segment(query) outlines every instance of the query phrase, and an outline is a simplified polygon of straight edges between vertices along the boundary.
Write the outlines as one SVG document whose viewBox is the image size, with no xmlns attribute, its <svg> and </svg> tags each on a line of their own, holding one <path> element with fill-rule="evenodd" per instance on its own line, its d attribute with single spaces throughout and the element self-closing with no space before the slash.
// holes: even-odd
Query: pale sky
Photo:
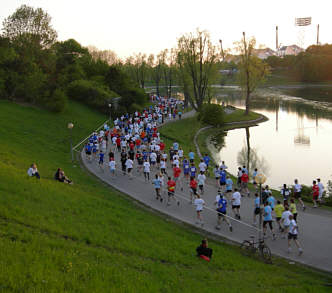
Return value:
<svg viewBox="0 0 332 293">
<path fill-rule="evenodd" d="M 52 25 L 57 32 L 59 40 L 65 40 L 73 38 L 84 46 L 93 45 L 102 50 L 107 49 L 113 50 L 121 58 L 126 57 L 139 52 L 155 54 L 166 48 L 175 47 L 177 40 L 182 34 L 192 32 L 198 28 L 209 31 L 213 41 L 217 46 L 219 38 L 223 40 L 224 48 L 233 48 L 233 42 L 241 39 L 243 30 L 249 36 L 255 36 L 258 44 L 263 44 L 275 50 L 275 26 L 279 25 L 279 42 L 283 45 L 301 44 L 301 38 L 305 47 L 316 42 L 316 25 L 320 23 L 320 43 L 332 43 L 332 19 L 331 15 L 332 7 L 332 0 L 280 0 L 276 1 L 248 0 L 189 0 L 116 0 L 98 0 L 92 1 L 80 0 L 1 0 L 0 7 L 0 24 L 2 29 L 2 21 L 24 3 L 35 8 L 40 7 L 52 17 Z M 296 17 L 307 17 L 312 16 L 312 25 L 308 27 L 302 32 L 303 38 L 299 37 L 301 33 L 294 25 Z"/>
</svg>

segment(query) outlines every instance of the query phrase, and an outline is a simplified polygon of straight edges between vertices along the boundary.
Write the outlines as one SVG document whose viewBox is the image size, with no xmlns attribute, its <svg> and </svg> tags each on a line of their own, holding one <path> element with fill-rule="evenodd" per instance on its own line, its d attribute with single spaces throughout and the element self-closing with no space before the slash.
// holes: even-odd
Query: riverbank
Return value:
<svg viewBox="0 0 332 293">
<path fill-rule="evenodd" d="M 0 250 L 1 258 L 0 291 L 8 292 L 17 291 L 63 292 L 68 291 L 92 292 L 117 291 L 140 292 L 208 292 L 218 290 L 223 286 L 227 291 L 256 292 L 263 287 L 271 292 L 279 292 L 275 284 L 281 282 L 285 291 L 298 292 L 324 290 L 326 284 L 332 282 L 329 276 L 298 265 L 290 265 L 282 259 L 274 265 L 267 265 L 255 259 L 242 256 L 237 247 L 210 239 L 209 244 L 214 250 L 213 261 L 207 263 L 195 257 L 195 249 L 202 238 L 211 235 L 174 220 L 172 216 L 163 216 L 128 196 L 106 185 L 71 162 L 67 122 L 74 122 L 73 137 L 74 144 L 80 141 L 104 121 L 106 117 L 78 103 L 70 101 L 69 107 L 64 113 L 56 114 L 28 106 L 22 106 L 6 101 L 0 101 L 0 120 L 4 139 L 0 145 Z M 74 181 L 74 185 L 61 184 L 52 178 L 57 167 L 63 168 L 67 175 Z M 26 171 L 31 162 L 36 162 L 41 176 L 41 181 L 27 176 Z M 152 185 L 143 183 L 147 191 L 145 196 L 155 202 Z M 97 173 L 109 176 L 106 168 L 103 174 L 95 161 Z M 139 181 L 131 180 L 137 191 Z M 192 222 L 193 215 L 191 210 L 188 220 Z M 122 176 L 114 180 L 121 184 Z M 128 179 L 122 186 L 128 186 Z M 257 274 L 260 280 L 257 284 Z"/>
</svg>

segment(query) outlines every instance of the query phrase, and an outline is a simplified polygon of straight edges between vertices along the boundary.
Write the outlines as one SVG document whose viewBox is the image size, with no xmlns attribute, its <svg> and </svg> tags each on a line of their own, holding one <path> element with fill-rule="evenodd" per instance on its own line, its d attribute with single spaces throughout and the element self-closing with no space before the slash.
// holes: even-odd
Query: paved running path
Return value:
<svg viewBox="0 0 332 293">
<path fill-rule="evenodd" d="M 117 168 L 116 177 L 112 178 L 108 169 L 108 161 L 104 166 L 103 170 L 98 166 L 97 161 L 88 161 L 85 156 L 84 151 L 80 153 L 85 166 L 89 171 L 108 184 L 148 206 L 160 212 L 168 215 L 176 219 L 222 237 L 226 238 L 235 242 L 240 243 L 251 235 L 258 236 L 258 230 L 252 226 L 253 206 L 254 196 L 242 198 L 241 207 L 241 222 L 234 219 L 232 220 L 233 232 L 230 232 L 226 223 L 222 223 L 221 230 L 216 230 L 216 214 L 214 204 L 217 188 L 211 179 L 205 188 L 205 192 L 202 198 L 206 201 L 206 207 L 203 212 L 204 226 L 196 225 L 195 222 L 196 217 L 195 208 L 189 201 L 189 186 L 183 182 L 183 192 L 178 187 L 175 194 L 180 201 L 180 206 L 177 206 L 174 201 L 171 206 L 166 206 L 166 199 L 162 202 L 156 200 L 154 187 L 151 183 L 156 171 L 152 169 L 150 175 L 151 175 L 150 182 L 145 183 L 143 174 L 137 173 L 136 168 L 136 160 L 133 171 L 133 179 L 129 180 L 128 175 L 122 175 L 119 159 L 119 154 L 115 150 L 115 155 L 117 163 Z M 273 241 L 269 229 L 267 233 L 268 237 L 266 241 L 273 254 L 277 255 L 324 270 L 332 272 L 332 212 L 324 210 L 308 208 L 305 212 L 300 211 L 300 207 L 298 207 L 299 240 L 304 249 L 303 256 L 298 256 L 297 249 L 293 243 L 291 255 L 287 253 L 287 240 L 283 239 L 277 234 L 277 240 Z M 227 212 L 229 216 L 234 217 L 229 204 Z M 185 113 L 183 118 L 192 116 L 193 112 Z M 164 199 L 167 198 L 166 192 L 163 192 Z M 274 226 L 276 229 L 276 222 Z"/>
</svg>

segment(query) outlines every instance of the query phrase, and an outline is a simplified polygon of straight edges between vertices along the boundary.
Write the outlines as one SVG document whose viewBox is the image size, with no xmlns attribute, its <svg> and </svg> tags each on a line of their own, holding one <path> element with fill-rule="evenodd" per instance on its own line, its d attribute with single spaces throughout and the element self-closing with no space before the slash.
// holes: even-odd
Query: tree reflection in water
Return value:
<svg viewBox="0 0 332 293">
<path fill-rule="evenodd" d="M 249 127 L 245 127 L 246 135 L 246 142 L 242 148 L 238 153 L 237 158 L 237 163 L 241 166 L 246 166 L 249 172 L 250 175 L 254 169 L 257 168 L 259 172 L 263 173 L 266 177 L 270 175 L 270 167 L 268 162 L 263 156 L 259 156 L 258 153 L 258 149 L 256 148 L 251 148 L 250 145 L 250 134 Z"/>
</svg>

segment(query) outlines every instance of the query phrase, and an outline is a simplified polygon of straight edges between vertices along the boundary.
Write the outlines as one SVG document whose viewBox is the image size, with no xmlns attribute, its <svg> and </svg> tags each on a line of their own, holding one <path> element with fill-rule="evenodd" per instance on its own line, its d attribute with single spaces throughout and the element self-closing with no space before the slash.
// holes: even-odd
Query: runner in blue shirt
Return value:
<svg viewBox="0 0 332 293">
<path fill-rule="evenodd" d="M 258 193 L 256 191 L 255 195 L 254 204 L 254 210 L 253 221 L 253 225 L 255 226 L 257 222 L 256 221 L 257 216 L 261 215 L 260 214 L 260 197 Z"/>
<path fill-rule="evenodd" d="M 230 232 L 234 231 L 230 222 L 226 216 L 227 212 L 227 201 L 224 197 L 223 194 L 218 194 L 216 199 L 220 198 L 218 199 L 220 200 L 216 201 L 217 207 L 217 213 L 218 211 L 217 217 L 218 215 L 217 221 L 217 225 L 215 228 L 218 230 L 220 230 L 221 222 L 222 220 L 226 222 L 228 224 Z"/>
<path fill-rule="evenodd" d="M 101 151 L 100 150 L 99 157 L 99 165 L 102 170 L 103 170 L 104 157 L 104 153 Z"/>
<path fill-rule="evenodd" d="M 224 191 L 226 184 L 226 172 L 222 169 L 221 168 L 220 175 L 220 185 L 223 192 L 224 192 Z"/>
<path fill-rule="evenodd" d="M 195 179 L 197 169 L 196 168 L 192 162 L 190 169 L 190 177 L 194 177 Z"/>
<path fill-rule="evenodd" d="M 193 152 L 190 150 L 189 154 L 188 154 L 190 162 L 191 163 L 195 162 L 194 161 L 194 158 L 195 156 L 194 152 Z"/>
<path fill-rule="evenodd" d="M 226 193 L 231 193 L 232 191 L 233 182 L 232 180 L 228 175 L 226 178 Z"/>
<path fill-rule="evenodd" d="M 162 183 L 160 179 L 159 178 L 158 173 L 157 175 L 156 173 L 155 178 L 152 183 L 154 185 L 156 193 L 156 199 L 161 201 L 162 203 L 163 199 L 160 192 L 161 188 L 161 183 Z"/>
<path fill-rule="evenodd" d="M 188 160 L 185 158 L 183 161 L 183 171 L 184 175 L 188 182 L 189 182 L 189 178 L 190 166 Z"/>
<path fill-rule="evenodd" d="M 272 220 L 272 209 L 268 204 L 266 201 L 264 204 L 264 212 L 263 214 L 264 218 L 263 225 L 263 229 L 264 237 L 266 237 L 267 224 L 268 224 L 273 235 L 273 240 L 275 240 L 275 234 L 273 229 Z"/>
</svg>

